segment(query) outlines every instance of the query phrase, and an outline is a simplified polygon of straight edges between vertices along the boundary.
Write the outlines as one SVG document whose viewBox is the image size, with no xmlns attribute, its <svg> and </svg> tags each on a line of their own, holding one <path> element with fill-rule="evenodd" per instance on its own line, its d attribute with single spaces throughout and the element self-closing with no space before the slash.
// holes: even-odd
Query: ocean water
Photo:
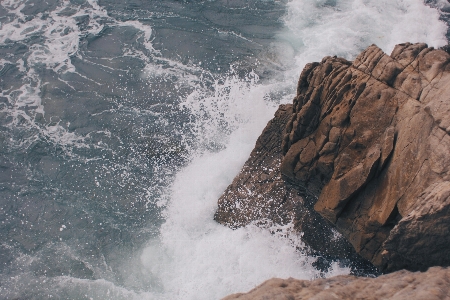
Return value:
<svg viewBox="0 0 450 300">
<path fill-rule="evenodd" d="M 389 54 L 395 44 L 405 42 L 425 42 L 434 47 L 447 45 L 450 6 L 447 1 L 395 0 L 207 0 L 203 1 L 175 0 L 1 0 L 0 5 L 0 299 L 219 299 L 227 294 L 248 290 L 270 277 L 293 277 L 305 279 L 349 273 L 349 267 L 335 262 L 326 272 L 314 268 L 315 259 L 295 250 L 302 244 L 301 236 L 291 232 L 291 226 L 260 228 L 253 226 L 232 230 L 215 223 L 213 219 L 217 199 L 238 172 L 251 151 L 258 136 L 280 103 L 291 103 L 299 75 L 306 62 L 319 61 L 326 55 L 336 55 L 351 59 L 373 42 Z"/>
</svg>

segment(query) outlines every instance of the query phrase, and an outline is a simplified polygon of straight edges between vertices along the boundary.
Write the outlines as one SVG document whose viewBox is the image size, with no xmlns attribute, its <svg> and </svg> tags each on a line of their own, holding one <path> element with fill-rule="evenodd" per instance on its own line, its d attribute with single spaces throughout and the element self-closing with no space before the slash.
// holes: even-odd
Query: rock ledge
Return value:
<svg viewBox="0 0 450 300">
<path fill-rule="evenodd" d="M 435 267 L 424 273 L 418 272 L 400 271 L 390 274 L 374 278 L 357 277 L 349 275 L 311 281 L 303 280 L 298 280 L 291 278 L 285 280 L 276 278 L 267 281 L 245 294 L 241 293 L 228 296 L 222 300 L 263 300 L 267 299 L 276 300 L 305 300 L 352 299 L 369 300 L 388 299 L 407 300 L 420 299 L 435 300 L 450 299 L 450 270 L 446 268 Z"/>
</svg>

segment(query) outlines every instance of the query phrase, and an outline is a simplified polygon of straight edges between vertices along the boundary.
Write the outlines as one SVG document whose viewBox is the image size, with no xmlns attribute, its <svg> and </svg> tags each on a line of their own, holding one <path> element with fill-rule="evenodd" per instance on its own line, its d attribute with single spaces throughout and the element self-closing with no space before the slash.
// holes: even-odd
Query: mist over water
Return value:
<svg viewBox="0 0 450 300">
<path fill-rule="evenodd" d="M 437 48 L 446 44 L 448 2 L 442 1 L 424 1 L 312 0 L 273 1 L 269 0 L 162 1 L 6 0 L 0 3 L 0 293 L 5 299 L 217 299 L 231 293 L 248 290 L 270 277 L 293 277 L 306 279 L 348 273 L 349 269 L 336 262 L 326 273 L 313 268 L 314 259 L 296 251 L 303 241 L 287 226 L 283 228 L 249 226 L 233 231 L 214 222 L 213 217 L 218 198 L 239 171 L 252 149 L 257 138 L 279 104 L 291 102 L 299 75 L 305 63 L 317 61 L 330 54 L 352 59 L 373 42 L 389 54 L 397 42 L 425 42 Z"/>
</svg>

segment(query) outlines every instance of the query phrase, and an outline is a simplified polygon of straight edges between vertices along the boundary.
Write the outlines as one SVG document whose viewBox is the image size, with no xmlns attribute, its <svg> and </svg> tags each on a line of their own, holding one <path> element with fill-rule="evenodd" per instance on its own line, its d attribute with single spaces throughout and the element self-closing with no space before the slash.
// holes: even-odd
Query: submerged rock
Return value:
<svg viewBox="0 0 450 300">
<path fill-rule="evenodd" d="M 450 299 L 450 269 L 438 267 L 434 267 L 423 273 L 419 272 L 399 271 L 386 275 L 375 278 L 359 277 L 348 275 L 343 275 L 325 279 L 317 279 L 312 281 L 304 280 L 298 280 L 291 278 L 285 280 L 276 278 L 267 281 L 247 293 L 234 294 L 226 297 L 222 300 L 261 300 L 265 299 L 278 300 L 291 299 L 289 300 L 324 299 L 398 299 L 424 299 L 431 300 Z"/>
<path fill-rule="evenodd" d="M 450 55 L 444 51 L 428 48 L 426 44 L 397 44 L 390 57 L 373 44 L 352 62 L 334 57 L 325 57 L 322 62 L 307 65 L 300 76 L 297 95 L 294 100 L 293 113 L 287 126 L 282 145 L 284 156 L 281 166 L 282 173 L 295 183 L 303 187 L 319 198 L 313 208 L 335 226 L 353 246 L 358 253 L 383 271 L 392 271 L 401 269 L 422 270 L 435 265 L 450 266 L 450 144 Z"/>
</svg>

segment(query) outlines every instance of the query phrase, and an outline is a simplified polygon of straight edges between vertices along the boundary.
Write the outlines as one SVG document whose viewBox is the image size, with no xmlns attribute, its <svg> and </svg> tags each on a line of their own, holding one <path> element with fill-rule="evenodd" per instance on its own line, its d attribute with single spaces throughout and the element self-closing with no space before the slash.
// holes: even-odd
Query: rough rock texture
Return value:
<svg viewBox="0 0 450 300">
<path fill-rule="evenodd" d="M 311 281 L 302 280 L 298 280 L 291 278 L 285 280 L 276 278 L 267 281 L 249 292 L 245 294 L 234 294 L 226 297 L 222 300 L 231 300 L 235 299 L 244 300 L 263 300 L 267 299 L 276 300 L 317 299 L 315 300 L 342 299 L 399 299 L 411 300 L 414 299 L 421 299 L 433 300 L 450 299 L 450 269 L 438 267 L 434 267 L 423 273 L 418 272 L 414 273 L 406 271 L 398 271 L 394 273 L 374 278 L 347 276 L 338 276 L 326 279 L 319 279 Z"/>
<path fill-rule="evenodd" d="M 297 190 L 287 186 L 281 176 L 279 166 L 281 162 L 281 142 L 284 127 L 293 113 L 292 109 L 292 105 L 281 105 L 274 117 L 267 125 L 258 139 L 250 157 L 232 183 L 225 191 L 218 201 L 218 209 L 215 215 L 215 220 L 234 228 L 246 225 L 253 221 L 263 222 L 269 220 L 277 224 L 285 224 L 294 218 L 296 207 L 303 203 L 303 199 L 297 194 Z"/>
<path fill-rule="evenodd" d="M 268 227 L 272 225 L 285 225 L 293 221 L 295 230 L 302 233 L 302 239 L 309 248 L 310 254 L 319 256 L 316 267 L 325 271 L 333 258 L 348 259 L 354 273 L 375 272 L 369 264 L 358 256 L 348 241 L 344 238 L 325 220 L 313 209 L 313 200 L 290 184 L 282 178 L 280 167 L 282 156 L 281 145 L 284 129 L 289 119 L 293 115 L 292 105 L 281 105 L 273 118 L 267 125 L 258 139 L 250 157 L 232 183 L 225 191 L 218 201 L 218 208 L 215 215 L 215 220 L 232 228 L 236 228 L 252 223 Z"/>
<path fill-rule="evenodd" d="M 307 190 L 318 198 L 314 208 L 337 228 L 351 243 L 357 252 L 382 270 L 388 272 L 406 268 L 412 270 L 423 270 L 430 266 L 450 266 L 450 59 L 450 55 L 444 51 L 428 48 L 426 44 L 406 44 L 396 45 L 390 57 L 373 44 L 358 56 L 353 63 L 337 57 L 325 57 L 321 63 L 308 64 L 301 74 L 291 117 L 287 125 L 282 144 L 283 157 L 281 165 L 281 172 L 295 184 Z"/>
</svg>

